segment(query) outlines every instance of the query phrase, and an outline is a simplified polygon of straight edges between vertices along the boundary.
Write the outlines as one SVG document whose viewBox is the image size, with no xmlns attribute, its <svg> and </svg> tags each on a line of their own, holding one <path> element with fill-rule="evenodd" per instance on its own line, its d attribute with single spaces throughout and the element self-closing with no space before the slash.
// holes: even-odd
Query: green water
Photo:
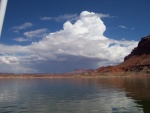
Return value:
<svg viewBox="0 0 150 113">
<path fill-rule="evenodd" d="M 150 78 L 146 77 L 130 78 L 122 78 L 110 78 L 88 79 L 0 79 L 0 113 L 150 113 Z"/>
</svg>

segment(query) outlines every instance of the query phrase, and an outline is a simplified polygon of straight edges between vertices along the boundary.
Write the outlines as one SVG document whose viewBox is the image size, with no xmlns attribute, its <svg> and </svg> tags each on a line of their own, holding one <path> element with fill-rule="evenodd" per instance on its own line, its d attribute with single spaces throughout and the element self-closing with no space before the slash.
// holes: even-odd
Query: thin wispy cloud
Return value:
<svg viewBox="0 0 150 113">
<path fill-rule="evenodd" d="M 42 20 L 48 21 L 53 20 L 58 22 L 69 21 L 74 21 L 78 19 L 79 19 L 79 15 L 77 14 L 63 14 L 65 15 L 61 15 L 57 17 L 43 17 L 39 19 Z M 99 16 L 101 18 L 110 18 L 110 15 L 108 14 L 104 14 L 100 13 L 98 14 L 97 12 L 97 16 Z M 88 16 L 88 15 L 87 14 L 87 16 Z"/>
<path fill-rule="evenodd" d="M 43 17 L 39 19 L 42 20 L 48 20 L 46 21 L 50 20 L 53 20 L 59 22 L 68 21 L 66 20 L 73 21 L 78 19 L 78 15 L 76 14 L 63 14 L 65 15 L 61 15 L 57 17 Z"/>
<path fill-rule="evenodd" d="M 127 29 L 127 27 L 122 25 L 118 26 L 118 27 L 123 29 Z"/>
<path fill-rule="evenodd" d="M 22 37 L 18 37 L 12 40 L 19 42 L 25 42 L 30 40 Z"/>
<path fill-rule="evenodd" d="M 36 30 L 25 32 L 24 35 L 27 39 L 28 38 L 40 37 L 44 37 L 48 32 L 49 30 L 47 28 L 43 28 L 41 29 Z"/>
<path fill-rule="evenodd" d="M 114 17 L 109 15 L 111 14 L 106 14 L 98 13 L 100 14 L 96 14 L 101 18 L 109 18 Z"/>
<path fill-rule="evenodd" d="M 135 30 L 135 28 L 131 28 L 131 30 Z"/>
<path fill-rule="evenodd" d="M 13 39 L 14 41 L 21 42 L 32 41 L 36 41 L 35 40 L 33 40 L 33 38 L 37 38 L 36 40 L 37 42 L 39 37 L 40 38 L 43 37 L 47 35 L 49 31 L 47 28 L 43 28 L 41 29 L 34 30 L 30 31 L 27 31 L 22 34 L 24 36 L 22 37 L 18 37 Z"/>
<path fill-rule="evenodd" d="M 33 24 L 29 22 L 27 22 L 18 26 L 15 26 L 12 28 L 13 32 L 19 32 L 21 30 L 27 29 L 33 26 Z"/>
</svg>

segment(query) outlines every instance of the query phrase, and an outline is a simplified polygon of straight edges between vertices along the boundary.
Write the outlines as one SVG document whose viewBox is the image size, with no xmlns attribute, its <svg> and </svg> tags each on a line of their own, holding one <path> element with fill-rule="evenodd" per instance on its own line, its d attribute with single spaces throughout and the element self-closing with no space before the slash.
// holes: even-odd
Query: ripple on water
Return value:
<svg viewBox="0 0 150 113">
<path fill-rule="evenodd" d="M 113 78 L 109 79 L 105 78 L 106 79 L 27 79 L 21 80 L 23 79 L 7 80 L 0 80 L 0 113 L 57 113 L 150 113 L 150 94 L 149 92 L 150 88 L 147 86 L 150 86 L 150 79 L 142 79 L 138 78 L 137 80 L 126 78 Z M 146 98 L 143 96 L 146 95 Z"/>
</svg>

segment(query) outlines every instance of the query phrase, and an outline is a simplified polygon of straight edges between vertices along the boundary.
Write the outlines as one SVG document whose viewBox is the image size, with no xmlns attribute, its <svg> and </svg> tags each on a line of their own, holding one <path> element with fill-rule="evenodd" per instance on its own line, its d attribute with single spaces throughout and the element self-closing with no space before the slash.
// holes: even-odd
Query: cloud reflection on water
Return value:
<svg viewBox="0 0 150 113">
<path fill-rule="evenodd" d="M 143 96 L 137 95 L 142 91 L 146 91 L 149 85 L 149 79 L 145 78 L 145 79 L 138 78 L 132 79 L 134 78 L 103 78 L 99 79 L 14 79 L 9 80 L 4 79 L 0 79 L 0 111 L 5 111 L 10 110 L 14 113 L 23 111 L 33 113 L 47 113 L 51 111 L 54 113 L 72 113 L 76 112 L 81 113 L 97 113 L 99 112 L 104 113 L 108 113 L 113 112 L 111 113 L 122 112 L 143 113 L 143 109 L 148 109 L 137 100 L 143 101 Z M 149 95 L 150 93 L 143 92 L 142 95 Z M 138 87 L 144 87 L 141 89 Z M 13 106 L 14 107 L 10 107 L 10 105 Z"/>
</svg>

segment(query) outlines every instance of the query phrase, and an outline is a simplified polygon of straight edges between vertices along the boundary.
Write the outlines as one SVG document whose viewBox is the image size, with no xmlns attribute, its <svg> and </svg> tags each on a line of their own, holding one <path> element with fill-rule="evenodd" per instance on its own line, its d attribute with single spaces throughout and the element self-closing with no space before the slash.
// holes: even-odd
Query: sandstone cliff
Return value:
<svg viewBox="0 0 150 113">
<path fill-rule="evenodd" d="M 136 48 L 134 48 L 130 54 L 124 58 L 124 62 L 118 65 L 114 66 L 101 67 L 95 70 L 95 72 L 100 73 L 119 73 L 132 72 L 149 73 L 150 73 L 150 35 L 146 37 L 143 37 Z"/>
</svg>

